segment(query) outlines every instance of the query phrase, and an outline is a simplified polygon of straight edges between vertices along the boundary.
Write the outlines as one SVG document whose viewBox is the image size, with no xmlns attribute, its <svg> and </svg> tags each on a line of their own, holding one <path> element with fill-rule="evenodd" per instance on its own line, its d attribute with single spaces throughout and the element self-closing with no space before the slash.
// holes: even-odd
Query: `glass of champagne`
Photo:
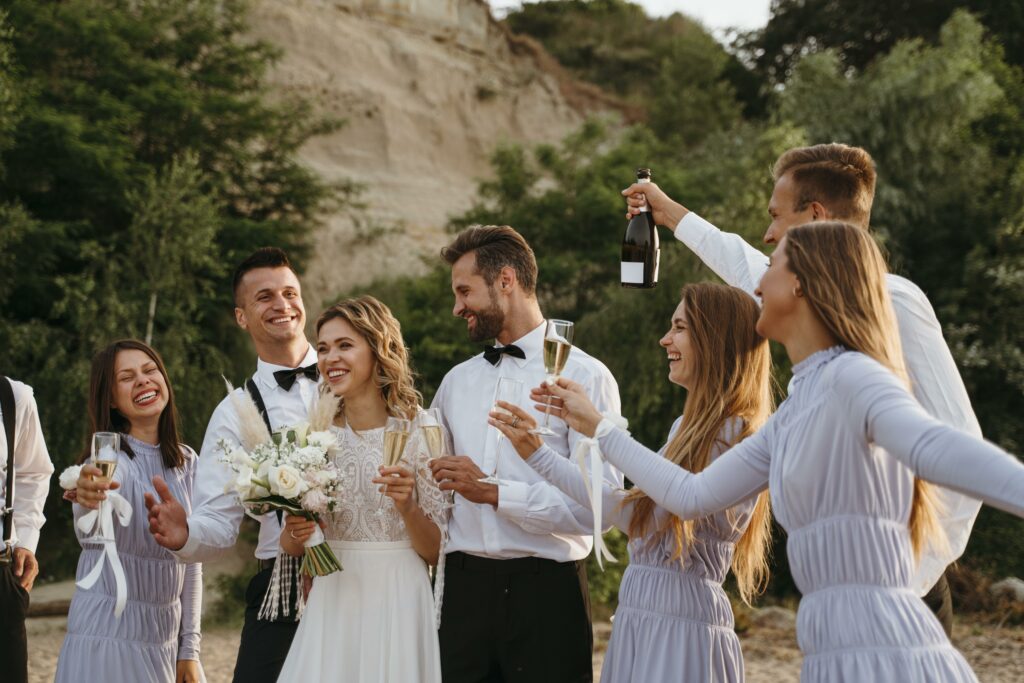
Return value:
<svg viewBox="0 0 1024 683">
<path fill-rule="evenodd" d="M 443 428 L 441 423 L 439 410 L 435 408 L 422 409 L 418 417 L 418 424 L 419 428 L 422 433 L 428 454 L 428 457 L 432 460 L 441 457 L 445 454 L 445 441 Z"/>
<path fill-rule="evenodd" d="M 98 432 L 93 434 L 90 464 L 100 469 L 100 475 L 93 476 L 95 480 L 106 484 L 113 480 L 117 467 L 120 448 L 120 434 L 115 432 Z M 102 530 L 97 527 L 97 532 L 93 540 L 100 541 L 114 540 L 106 537 Z M 102 507 L 104 501 L 99 503 Z"/>
<path fill-rule="evenodd" d="M 543 358 L 546 374 L 545 382 L 550 386 L 556 383 L 565 366 L 572 347 L 574 324 L 569 321 L 552 319 L 547 321 L 543 346 Z M 550 413 L 546 412 L 543 424 L 530 431 L 530 433 L 546 436 L 554 436 L 555 432 L 549 427 Z M 546 404 L 550 408 L 551 398 L 549 394 Z"/>
<path fill-rule="evenodd" d="M 405 447 L 410 435 L 410 423 L 408 419 L 389 417 L 385 426 L 383 464 L 386 468 L 397 466 L 402 459 Z M 382 513 L 382 508 L 386 494 L 382 492 L 379 499 L 378 508 L 378 513 Z"/>
<path fill-rule="evenodd" d="M 512 414 L 505 409 L 497 406 L 498 401 L 515 404 L 519 403 L 524 392 L 524 382 L 520 380 L 502 377 L 498 381 L 495 392 L 493 410 L 499 412 L 507 414 Z M 494 472 L 478 481 L 484 483 L 499 485 L 503 484 L 498 477 L 501 445 L 502 445 L 502 435 L 499 430 L 495 450 Z"/>
</svg>

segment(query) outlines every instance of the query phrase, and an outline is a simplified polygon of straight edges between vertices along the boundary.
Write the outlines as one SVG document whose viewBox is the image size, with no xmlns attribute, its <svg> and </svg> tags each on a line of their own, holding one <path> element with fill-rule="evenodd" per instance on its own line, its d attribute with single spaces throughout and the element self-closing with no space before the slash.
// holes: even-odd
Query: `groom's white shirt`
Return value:
<svg viewBox="0 0 1024 683">
<path fill-rule="evenodd" d="M 185 545 L 174 553 L 180 560 L 188 562 L 207 562 L 222 556 L 235 545 L 245 511 L 234 492 L 225 492 L 225 487 L 234 479 L 232 470 L 220 460 L 219 440 L 223 439 L 233 444 L 240 444 L 240 421 L 229 395 L 223 399 L 212 414 L 203 442 L 196 475 L 192 511 L 188 518 L 189 536 Z M 286 391 L 277 384 L 273 372 L 288 368 L 271 364 L 259 359 L 253 379 L 264 401 L 271 424 L 277 428 L 306 421 L 317 394 L 317 383 L 300 374 L 290 390 Z M 281 528 L 275 512 L 257 518 L 260 522 L 259 538 L 255 556 L 260 559 L 277 558 Z M 299 366 L 316 363 L 318 355 L 311 345 Z M 245 392 L 244 387 L 238 387 L 235 392 Z"/>
<path fill-rule="evenodd" d="M 970 403 L 968 395 L 931 304 L 923 291 L 907 279 L 890 273 L 886 279 L 898 326 L 904 357 L 914 396 L 926 411 L 940 421 L 980 438 L 981 429 Z M 674 232 L 676 238 L 684 243 L 710 268 L 729 285 L 742 289 L 753 297 L 768 264 L 768 257 L 735 234 L 724 232 L 691 211 L 677 225 Z M 948 565 L 957 559 L 965 549 L 981 502 L 950 490 L 936 487 L 945 510 L 940 513 L 940 520 L 949 540 L 949 551 L 940 553 L 930 548 L 923 552 L 912 586 L 922 595 L 933 586 Z"/>
</svg>

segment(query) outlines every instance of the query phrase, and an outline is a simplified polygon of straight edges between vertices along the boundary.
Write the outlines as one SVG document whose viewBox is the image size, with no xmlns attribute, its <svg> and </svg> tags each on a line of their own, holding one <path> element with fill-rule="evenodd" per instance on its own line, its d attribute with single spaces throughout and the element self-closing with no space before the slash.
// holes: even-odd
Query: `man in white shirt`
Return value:
<svg viewBox="0 0 1024 683">
<path fill-rule="evenodd" d="M 249 392 L 271 430 L 305 421 L 316 396 L 318 381 L 315 350 L 304 335 L 305 316 L 299 281 L 285 253 L 276 247 L 257 250 L 237 267 L 234 278 L 235 315 L 238 325 L 250 335 L 258 355 L 256 371 L 242 391 Z M 234 492 L 225 492 L 225 485 L 234 478 L 228 466 L 221 462 L 217 445 L 221 439 L 240 445 L 240 419 L 229 396 L 218 405 L 211 416 L 201 450 L 191 515 L 173 498 L 162 479 L 153 479 L 160 501 L 147 497 L 150 529 L 158 543 L 172 551 L 183 562 L 209 561 L 222 556 L 235 545 L 244 511 Z M 259 569 L 246 590 L 247 609 L 234 676 L 235 683 L 274 682 L 283 664 L 297 626 L 295 611 L 274 621 L 260 620 L 258 616 L 280 548 L 281 521 L 275 512 L 259 517 L 260 527 L 256 556 Z"/>
<path fill-rule="evenodd" d="M 833 143 L 791 149 L 780 156 L 773 169 L 775 184 L 768 208 L 771 221 L 763 241 L 776 245 L 790 227 L 815 221 L 840 220 L 868 229 L 876 179 L 874 163 L 868 152 L 861 148 Z M 962 381 L 928 297 L 909 280 L 889 273 L 887 283 L 897 320 L 905 362 L 915 397 L 933 417 L 980 438 L 981 430 Z M 753 295 L 768 265 L 768 257 L 735 234 L 725 233 L 667 196 L 656 184 L 635 184 L 623 191 L 633 216 L 646 201 L 657 224 L 674 228 L 674 234 L 727 283 Z M 936 488 L 942 505 L 938 518 L 949 539 L 949 550 L 930 548 L 923 552 L 912 585 L 938 616 L 948 635 L 952 627 L 952 606 L 944 569 L 963 553 L 981 502 L 944 488 Z"/>
<path fill-rule="evenodd" d="M 0 669 L 3 673 L 3 680 L 18 683 L 27 683 L 27 641 L 25 621 L 29 604 L 29 595 L 39 571 L 35 555 L 41 528 L 45 521 L 43 510 L 50 478 L 54 469 L 46 448 L 32 389 L 23 383 L 0 376 L 0 414 L 3 424 L 0 434 L 0 513 L 3 532 L 0 542 Z"/>
<path fill-rule="evenodd" d="M 535 295 L 537 267 L 533 252 L 519 233 L 507 226 L 487 226 L 463 230 L 441 254 L 452 267 L 453 314 L 466 320 L 470 340 L 481 342 L 496 339 L 499 345 L 456 366 L 445 376 L 433 402 L 452 438 L 455 455 L 434 460 L 431 467 L 442 488 L 456 492 L 447 547 L 440 639 L 443 679 L 448 683 L 556 681 L 562 683 L 592 680 L 592 635 L 584 560 L 592 547 L 593 516 L 535 473 L 487 423 L 499 376 L 523 381 L 523 392 L 517 403 L 532 411 L 528 390 L 545 380 L 542 348 L 546 324 Z M 582 384 L 600 411 L 620 413 L 617 384 L 605 365 L 574 346 L 562 375 Z M 550 446 L 568 458 L 581 436 L 558 419 L 550 420 L 556 435 L 545 439 Z M 606 466 L 604 480 L 621 487 L 621 476 Z M 500 485 L 479 482 L 486 473 L 498 476 Z"/>
</svg>

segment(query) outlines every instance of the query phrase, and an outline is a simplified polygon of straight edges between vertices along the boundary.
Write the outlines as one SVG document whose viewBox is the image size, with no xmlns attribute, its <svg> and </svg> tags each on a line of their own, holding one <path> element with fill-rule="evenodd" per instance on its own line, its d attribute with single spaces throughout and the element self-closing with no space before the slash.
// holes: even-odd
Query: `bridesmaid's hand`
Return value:
<svg viewBox="0 0 1024 683">
<path fill-rule="evenodd" d="M 106 491 L 120 488 L 119 482 L 103 482 L 94 478 L 102 475 L 101 469 L 93 465 L 87 464 L 82 466 L 76 485 L 76 501 L 79 505 L 91 509 L 98 509 L 100 502 L 106 499 Z"/>
<path fill-rule="evenodd" d="M 287 554 L 294 556 L 302 556 L 305 551 L 304 544 L 313 534 L 317 523 L 300 515 L 284 514 L 284 522 L 280 536 L 280 545 Z"/>
<path fill-rule="evenodd" d="M 580 384 L 560 377 L 555 385 L 544 384 L 532 390 L 530 398 L 535 401 L 537 410 L 548 413 L 563 420 L 574 430 L 588 437 L 592 437 L 603 417 L 591 401 Z"/>
<path fill-rule="evenodd" d="M 200 683 L 199 670 L 199 662 L 195 660 L 178 660 L 176 664 L 176 672 L 175 683 Z"/>
<path fill-rule="evenodd" d="M 417 505 L 413 493 L 415 482 L 413 475 L 410 471 L 401 466 L 379 467 L 380 476 L 373 479 L 373 483 L 382 485 L 380 491 L 385 495 L 393 500 L 396 508 L 403 517 L 416 509 Z"/>
<path fill-rule="evenodd" d="M 514 447 L 518 455 L 525 461 L 544 443 L 538 435 L 530 433 L 530 430 L 536 427 L 536 420 L 525 411 L 516 405 L 503 401 L 498 401 L 497 405 L 512 414 L 495 410 L 491 412 L 488 422 L 502 433 Z"/>
</svg>

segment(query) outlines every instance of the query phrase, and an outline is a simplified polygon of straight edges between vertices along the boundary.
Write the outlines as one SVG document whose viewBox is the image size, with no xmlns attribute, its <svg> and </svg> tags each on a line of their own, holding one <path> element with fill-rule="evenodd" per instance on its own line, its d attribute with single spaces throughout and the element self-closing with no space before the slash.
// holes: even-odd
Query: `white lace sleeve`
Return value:
<svg viewBox="0 0 1024 683">
<path fill-rule="evenodd" d="M 441 490 L 429 467 L 430 456 L 421 432 L 418 431 L 413 440 L 413 446 L 417 501 L 423 513 L 437 525 L 440 531 L 439 559 L 434 571 L 435 627 L 440 627 L 444 588 L 445 561 L 448 539 L 448 522 L 451 513 L 452 501 L 449 493 Z M 442 429 L 445 444 L 443 453 L 452 453 L 452 446 L 447 430 Z"/>
</svg>

